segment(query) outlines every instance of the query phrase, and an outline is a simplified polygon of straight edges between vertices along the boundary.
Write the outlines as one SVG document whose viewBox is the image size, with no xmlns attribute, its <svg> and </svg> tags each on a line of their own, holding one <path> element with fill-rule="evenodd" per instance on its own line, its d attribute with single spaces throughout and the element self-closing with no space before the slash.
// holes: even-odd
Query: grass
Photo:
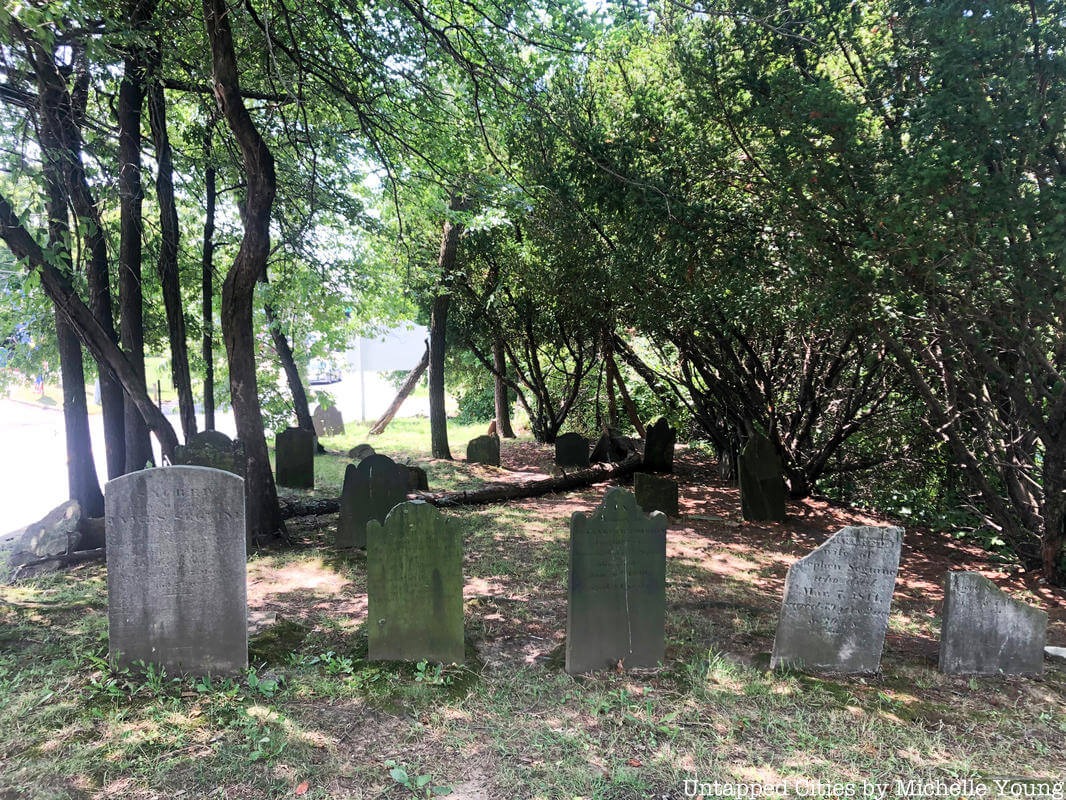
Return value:
<svg viewBox="0 0 1066 800">
<path fill-rule="evenodd" d="M 988 776 L 1061 777 L 1066 726 L 1066 675 L 1052 670 L 1042 679 L 967 679 L 940 675 L 928 661 L 887 650 L 883 674 L 870 678 L 827 678 L 767 671 L 765 661 L 776 618 L 765 572 L 778 555 L 768 547 L 747 552 L 673 528 L 667 579 L 667 658 L 660 669 L 637 673 L 607 672 L 575 677 L 562 672 L 569 513 L 596 503 L 602 488 L 557 498 L 451 511 L 464 531 L 467 662 L 463 667 L 367 662 L 364 556 L 338 557 L 329 552 L 330 518 L 302 532 L 312 547 L 254 555 L 249 561 L 249 603 L 277 615 L 279 622 L 251 638 L 252 669 L 235 679 L 198 680 L 113 673 L 106 665 L 106 572 L 96 564 L 0 591 L 0 798 L 389 798 L 448 796 L 474 800 L 604 800 L 685 797 L 685 781 L 751 783 L 809 780 L 850 783 Z M 936 637 L 937 619 L 904 603 L 893 614 L 890 635 Z M 384 451 L 425 460 L 426 453 L 407 426 L 399 426 Z M 711 553 L 734 552 L 728 574 L 695 550 L 702 543 Z M 350 446 L 361 439 L 355 431 L 333 447 Z"/>
</svg>

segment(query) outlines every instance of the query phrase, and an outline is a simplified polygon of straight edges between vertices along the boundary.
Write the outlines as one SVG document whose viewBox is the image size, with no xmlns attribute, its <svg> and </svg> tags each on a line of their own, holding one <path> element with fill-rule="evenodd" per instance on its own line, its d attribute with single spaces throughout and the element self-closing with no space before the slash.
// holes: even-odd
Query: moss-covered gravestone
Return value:
<svg viewBox="0 0 1066 800">
<path fill-rule="evenodd" d="M 988 579 L 975 572 L 950 572 L 945 575 L 939 670 L 944 673 L 986 675 L 1011 674 L 1042 674 L 1048 613 L 1030 606 L 1005 594 Z"/>
<path fill-rule="evenodd" d="M 555 464 L 560 467 L 586 468 L 590 466 L 590 443 L 589 439 L 577 433 L 570 432 L 557 437 L 555 443 Z"/>
<path fill-rule="evenodd" d="M 278 485 L 291 488 L 314 489 L 314 468 L 315 434 L 303 429 L 291 427 L 277 434 L 276 439 L 275 458 L 276 480 Z"/>
<path fill-rule="evenodd" d="M 357 463 L 369 456 L 375 454 L 375 450 L 370 444 L 362 443 L 352 448 L 348 453 L 348 457 Z"/>
<path fill-rule="evenodd" d="M 347 464 L 343 483 L 336 541 L 337 548 L 365 548 L 367 544 L 367 525 L 370 520 L 384 521 L 392 508 L 406 500 L 410 476 L 406 466 L 398 465 L 385 455 L 374 454 L 365 458 L 357 465 Z"/>
<path fill-rule="evenodd" d="M 229 471 L 242 477 L 246 477 L 246 456 L 243 443 L 238 440 L 234 440 L 220 432 L 212 430 L 197 433 L 191 437 L 185 445 L 179 445 L 175 450 L 173 464 L 178 465 L 201 466 Z"/>
<path fill-rule="evenodd" d="M 500 467 L 500 439 L 494 435 L 482 435 L 471 440 L 467 445 L 466 460 L 470 463 L 480 463 Z"/>
<path fill-rule="evenodd" d="M 341 413 L 335 406 L 324 406 L 319 405 L 313 413 L 312 420 L 316 435 L 320 437 L 343 435 L 345 431 L 345 427 Z"/>
<path fill-rule="evenodd" d="M 743 519 L 751 521 L 784 521 L 786 517 L 786 490 L 780 458 L 771 441 L 757 431 L 748 441 L 741 452 L 738 461 L 738 474 Z"/>
<path fill-rule="evenodd" d="M 367 524 L 367 553 L 368 637 L 370 660 L 432 661 L 446 663 L 463 663 L 464 657 L 462 547 L 461 532 L 455 522 L 446 518 L 433 506 L 420 501 L 402 503 L 393 508 L 383 524 L 373 520 Z"/>
<path fill-rule="evenodd" d="M 658 475 L 638 472 L 634 474 L 634 493 L 638 504 L 647 513 L 654 511 L 660 511 L 668 516 L 675 517 L 679 516 L 679 496 L 677 482 L 669 478 Z"/>
<path fill-rule="evenodd" d="M 615 667 L 621 662 L 624 668 L 655 667 L 664 658 L 666 517 L 657 512 L 646 518 L 632 494 L 615 486 L 607 491 L 600 505 L 591 516 L 576 511 L 571 518 L 571 541 L 566 649 L 566 672 L 576 673 Z"/>
<path fill-rule="evenodd" d="M 771 668 L 783 666 L 818 672 L 872 674 L 878 671 L 886 633 L 902 545 L 903 529 L 896 527 L 849 526 L 842 529 L 813 551 L 793 564 L 788 571 L 771 660 Z"/>
<path fill-rule="evenodd" d="M 676 442 L 676 431 L 665 418 L 661 417 L 647 428 L 645 442 L 643 458 L 643 466 L 646 471 L 669 473 L 673 471 L 674 450 Z"/>
</svg>

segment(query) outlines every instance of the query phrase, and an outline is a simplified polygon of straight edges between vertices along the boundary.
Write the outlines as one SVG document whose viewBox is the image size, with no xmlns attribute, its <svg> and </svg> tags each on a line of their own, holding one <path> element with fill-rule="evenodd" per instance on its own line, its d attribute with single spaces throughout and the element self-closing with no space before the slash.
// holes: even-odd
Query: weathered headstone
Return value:
<svg viewBox="0 0 1066 800">
<path fill-rule="evenodd" d="M 370 444 L 362 443 L 352 448 L 348 453 L 348 457 L 357 463 L 371 455 L 374 455 L 376 451 Z"/>
<path fill-rule="evenodd" d="M 61 555 L 84 548 L 82 509 L 78 500 L 69 500 L 51 511 L 43 518 L 4 538 L 13 540 L 4 568 L 0 570 L 0 578 L 7 580 L 16 575 L 23 575 L 25 571 L 19 569 L 24 565 L 51 556 Z"/>
<path fill-rule="evenodd" d="M 470 440 L 467 446 L 466 458 L 467 462 L 485 464 L 500 467 L 500 439 L 495 436 L 483 435 Z"/>
<path fill-rule="evenodd" d="M 562 467 L 569 467 L 586 468 L 590 466 L 590 444 L 589 439 L 577 433 L 565 433 L 555 439 L 555 465 Z"/>
<path fill-rule="evenodd" d="M 342 416 L 337 406 L 324 406 L 318 405 L 311 417 L 316 435 L 322 437 L 345 434 L 345 428 Z"/>
<path fill-rule="evenodd" d="M 384 521 L 392 508 L 406 500 L 410 478 L 407 466 L 395 464 L 389 457 L 379 454 L 374 454 L 364 459 L 357 465 L 350 464 L 346 467 L 340 503 L 340 512 L 336 540 L 337 548 L 365 548 L 367 544 L 367 525 L 370 520 Z"/>
<path fill-rule="evenodd" d="M 417 491 L 428 491 L 428 476 L 426 470 L 416 465 L 406 465 L 408 472 L 409 481 L 408 486 L 408 491 L 412 492 Z"/>
<path fill-rule="evenodd" d="M 660 511 L 668 516 L 675 517 L 679 516 L 679 498 L 677 482 L 667 477 L 639 472 L 634 474 L 634 492 L 638 505 L 647 513 L 654 511 Z"/>
<path fill-rule="evenodd" d="M 878 672 L 902 547 L 903 529 L 896 527 L 849 526 L 842 529 L 813 551 L 793 564 L 788 570 L 770 667 L 786 666 L 817 672 L 872 674 Z"/>
<path fill-rule="evenodd" d="M 175 450 L 173 465 L 200 466 L 226 470 L 242 477 L 246 476 L 246 456 L 243 443 L 217 431 L 212 430 L 200 432 L 192 436 L 185 445 L 179 445 Z"/>
<path fill-rule="evenodd" d="M 770 440 L 756 432 L 745 445 L 738 459 L 738 473 L 743 519 L 751 521 L 784 521 L 786 517 L 786 492 L 780 458 Z"/>
<path fill-rule="evenodd" d="M 620 661 L 624 668 L 654 667 L 664 658 L 665 602 L 665 549 L 667 520 L 660 512 L 645 517 L 631 493 L 616 487 L 607 490 L 601 505 L 589 516 L 577 511 L 572 516 L 566 651 L 566 672 L 573 673 L 616 667 Z"/>
<path fill-rule="evenodd" d="M 105 492 L 109 634 L 110 659 L 119 667 L 130 667 L 139 661 L 163 666 L 169 674 L 233 674 L 247 667 L 247 637 L 245 500 L 243 479 L 227 471 L 194 466 L 175 466 L 132 472 L 108 483 Z"/>
<path fill-rule="evenodd" d="M 315 436 L 312 432 L 303 429 L 291 427 L 277 434 L 275 455 L 276 471 L 276 480 L 278 485 L 293 488 L 314 489 L 314 470 Z"/>
<path fill-rule="evenodd" d="M 986 675 L 1011 674 L 1042 674 L 1048 614 L 1042 610 L 1030 606 L 1003 593 L 994 583 L 977 573 L 954 571 L 946 573 L 944 584 L 944 600 L 939 658 L 939 670 L 944 673 Z"/>
<path fill-rule="evenodd" d="M 635 446 L 629 438 L 622 436 L 620 432 L 613 428 L 609 428 L 599 437 L 589 459 L 594 463 L 617 463 L 624 460 L 635 451 Z"/>
<path fill-rule="evenodd" d="M 401 503 L 391 511 L 383 524 L 373 520 L 367 524 L 367 574 L 369 659 L 374 660 L 423 660 L 461 664 L 464 660 L 462 536 L 457 524 L 445 517 L 433 506 L 420 501 Z"/>
<path fill-rule="evenodd" d="M 676 442 L 676 431 L 665 418 L 661 417 L 647 428 L 644 447 L 643 464 L 644 469 L 651 472 L 664 472 L 669 473 L 673 471 L 674 450 Z"/>
</svg>

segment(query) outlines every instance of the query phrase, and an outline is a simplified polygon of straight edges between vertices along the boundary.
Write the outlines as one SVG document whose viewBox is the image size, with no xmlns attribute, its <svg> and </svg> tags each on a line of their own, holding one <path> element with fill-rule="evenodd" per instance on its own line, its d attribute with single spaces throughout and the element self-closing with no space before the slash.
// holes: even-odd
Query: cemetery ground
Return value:
<svg viewBox="0 0 1066 800">
<path fill-rule="evenodd" d="M 682 514 L 668 526 L 666 658 L 660 669 L 572 676 L 563 672 L 569 516 L 595 508 L 607 486 L 508 503 L 447 509 L 464 529 L 466 665 L 367 663 L 365 556 L 340 556 L 330 548 L 337 514 L 289 520 L 290 548 L 253 554 L 248 565 L 251 670 L 238 680 L 179 679 L 163 674 L 115 674 L 107 668 L 106 577 L 100 564 L 0 589 L 0 798 L 306 797 L 397 798 L 677 798 L 685 796 L 685 780 L 758 785 L 804 779 L 843 783 L 1003 777 L 1062 779 L 1066 762 L 1066 671 L 1050 662 L 1041 678 L 973 678 L 946 676 L 936 672 L 941 577 L 949 567 L 981 571 L 1010 593 L 1050 612 L 1048 644 L 1066 645 L 1066 598 L 967 541 L 908 527 L 880 675 L 869 677 L 818 677 L 767 670 L 787 567 L 845 524 L 885 524 L 891 521 L 814 500 L 790 504 L 787 523 L 742 523 L 737 490 L 717 480 L 711 458 L 697 448 L 683 448 L 677 458 Z M 398 420 L 372 444 L 379 452 L 426 467 L 432 492 L 550 475 L 553 449 L 524 440 L 502 442 L 503 469 L 429 459 L 425 420 Z M 365 428 L 350 424 L 348 435 L 323 440 L 330 453 L 316 457 L 316 489 L 301 496 L 338 497 L 348 448 L 362 441 Z M 454 455 L 484 426 L 450 428 Z"/>
</svg>

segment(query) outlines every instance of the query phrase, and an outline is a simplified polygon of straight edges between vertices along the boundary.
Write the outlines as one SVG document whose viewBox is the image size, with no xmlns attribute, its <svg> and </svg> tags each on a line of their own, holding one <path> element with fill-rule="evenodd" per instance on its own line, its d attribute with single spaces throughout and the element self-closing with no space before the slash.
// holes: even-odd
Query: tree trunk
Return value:
<svg viewBox="0 0 1066 800">
<path fill-rule="evenodd" d="M 503 376 L 506 372 L 506 362 L 503 343 L 498 339 L 493 342 L 494 384 L 495 417 L 497 424 L 497 431 L 502 438 L 515 438 L 510 418 L 510 404 L 507 385 Z"/>
<path fill-rule="evenodd" d="M 608 426 L 617 429 L 619 425 L 619 418 L 617 405 L 617 401 L 614 389 L 614 374 L 608 367 L 606 370 L 606 381 L 605 388 L 607 400 L 608 412 Z"/>
<path fill-rule="evenodd" d="M 405 400 L 415 388 L 422 375 L 428 367 L 430 356 L 430 349 L 427 341 L 427 348 L 420 362 L 411 370 L 390 406 L 368 431 L 368 435 L 381 435 L 400 408 Z"/>
<path fill-rule="evenodd" d="M 156 185 L 158 202 L 160 209 L 160 249 L 158 267 L 169 334 L 173 383 L 178 396 L 180 418 L 184 438 L 187 442 L 196 432 L 197 427 L 188 356 L 187 337 L 178 263 L 179 241 L 179 223 L 174 196 L 172 152 L 168 134 L 164 90 L 155 75 L 148 90 L 149 117 L 158 167 Z M 159 58 L 159 44 L 154 54 Z"/>
<path fill-rule="evenodd" d="M 213 240 L 216 196 L 215 167 L 210 163 L 211 153 L 212 123 L 209 123 L 204 139 L 204 154 L 207 165 L 205 169 L 206 199 L 206 208 L 203 238 L 201 277 L 202 289 L 202 358 L 204 362 L 204 402 L 205 430 L 215 430 L 214 370 L 213 341 Z"/>
<path fill-rule="evenodd" d="M 265 300 L 264 310 L 274 346 L 282 365 L 292 397 L 298 428 L 314 432 L 314 427 L 306 392 L 294 358 L 292 349 L 287 338 L 281 328 L 272 304 Z M 267 274 L 264 270 L 263 280 L 264 284 L 268 283 Z"/>
<path fill-rule="evenodd" d="M 605 356 L 607 368 L 622 397 L 624 406 L 631 423 L 641 439 L 646 438 L 646 429 L 639 417 L 635 404 L 629 394 L 615 361 L 611 350 L 607 350 Z"/>
<path fill-rule="evenodd" d="M 230 386 L 238 436 L 244 443 L 247 457 L 246 508 L 249 536 L 253 538 L 273 537 L 284 532 L 266 442 L 257 385 L 253 320 L 253 304 L 255 288 L 264 271 L 270 247 L 270 216 L 276 189 L 276 179 L 273 156 L 255 126 L 241 98 L 228 7 L 225 0 L 203 0 L 203 12 L 210 45 L 216 98 L 242 153 L 247 186 L 242 218 L 244 233 L 236 258 L 224 281 L 222 295 L 222 328 L 229 362 Z"/>
</svg>

